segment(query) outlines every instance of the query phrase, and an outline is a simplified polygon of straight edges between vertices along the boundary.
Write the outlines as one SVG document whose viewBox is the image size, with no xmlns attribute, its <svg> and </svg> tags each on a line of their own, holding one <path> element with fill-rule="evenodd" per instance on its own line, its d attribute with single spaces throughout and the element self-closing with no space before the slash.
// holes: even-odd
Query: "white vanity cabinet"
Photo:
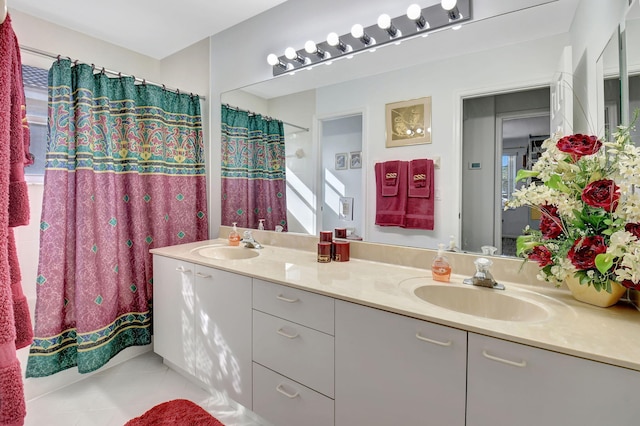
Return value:
<svg viewBox="0 0 640 426">
<path fill-rule="evenodd" d="M 245 276 L 198 265 L 195 266 L 195 273 L 196 351 L 196 377 L 208 386 L 223 392 L 230 398 L 248 408 L 252 408 L 252 374 L 251 369 L 252 337 L 252 309 L 251 305 L 252 279 Z"/>
<path fill-rule="evenodd" d="M 638 408 L 637 394 L 640 389 L 640 372 L 480 335 L 469 333 L 468 353 L 467 426 L 517 425 L 522 426 L 556 425 L 597 426 L 607 425 L 628 426 L 640 424 L 640 412 Z"/>
<path fill-rule="evenodd" d="M 195 266 L 191 263 L 179 260 L 153 255 L 154 278 L 153 285 L 153 323 L 154 335 L 153 339 L 154 351 L 168 361 L 191 375 L 195 375 L 195 357 L 196 351 L 195 337 L 196 333 L 195 312 Z"/>
<path fill-rule="evenodd" d="M 154 255 L 154 351 L 168 361 L 196 378 L 205 385 L 225 393 L 232 399 L 248 408 L 252 408 L 252 385 L 251 346 L 252 320 L 251 301 L 252 283 L 249 277 L 161 256 Z"/>
<path fill-rule="evenodd" d="M 335 308 L 335 426 L 365 425 L 369 426 L 408 425 L 461 426 L 465 424 L 467 332 L 347 302 L 336 300 Z"/>
<path fill-rule="evenodd" d="M 279 426 L 325 426 L 334 424 L 334 299 L 320 295 L 260 280 L 254 278 L 253 283 L 253 411 L 259 415 Z"/>
</svg>

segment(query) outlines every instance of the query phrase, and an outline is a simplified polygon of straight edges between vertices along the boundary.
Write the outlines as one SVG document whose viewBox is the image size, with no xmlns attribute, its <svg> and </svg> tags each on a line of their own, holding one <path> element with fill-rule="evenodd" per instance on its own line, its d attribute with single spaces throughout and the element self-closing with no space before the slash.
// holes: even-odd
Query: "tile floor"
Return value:
<svg viewBox="0 0 640 426">
<path fill-rule="evenodd" d="M 263 426 L 269 424 L 260 420 L 253 414 L 227 404 L 222 396 L 210 394 L 163 364 L 161 358 L 153 352 L 148 352 L 112 367 L 55 391 L 27 400 L 27 414 L 25 426 L 122 426 L 129 420 L 142 414 L 156 404 L 179 398 L 188 399 L 200 405 L 227 426 Z"/>
</svg>

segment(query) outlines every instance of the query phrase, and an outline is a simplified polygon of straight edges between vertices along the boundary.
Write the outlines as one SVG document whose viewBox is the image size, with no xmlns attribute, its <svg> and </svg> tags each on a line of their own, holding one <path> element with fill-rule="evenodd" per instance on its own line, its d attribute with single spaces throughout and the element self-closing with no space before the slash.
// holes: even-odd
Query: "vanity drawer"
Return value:
<svg viewBox="0 0 640 426">
<path fill-rule="evenodd" d="M 334 424 L 334 401 L 327 397 L 258 364 L 253 363 L 253 411 L 267 420 L 278 426 L 326 426 Z"/>
<path fill-rule="evenodd" d="M 253 278 L 253 308 L 320 331 L 332 335 L 334 334 L 334 299 L 329 297 Z"/>
<path fill-rule="evenodd" d="M 253 315 L 253 360 L 260 364 L 332 398 L 334 394 L 334 337 L 289 321 L 254 310 Z"/>
</svg>

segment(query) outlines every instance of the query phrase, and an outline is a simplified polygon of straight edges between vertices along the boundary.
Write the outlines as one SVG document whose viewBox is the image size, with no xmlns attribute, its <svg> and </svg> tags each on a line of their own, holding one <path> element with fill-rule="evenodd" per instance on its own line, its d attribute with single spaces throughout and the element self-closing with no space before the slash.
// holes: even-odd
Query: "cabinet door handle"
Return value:
<svg viewBox="0 0 640 426">
<path fill-rule="evenodd" d="M 184 266 L 181 265 L 176 268 L 176 271 L 183 273 L 191 273 L 191 270 L 189 269 L 185 269 Z"/>
<path fill-rule="evenodd" d="M 293 394 L 287 392 L 282 388 L 282 384 L 279 384 L 276 388 L 277 391 L 283 395 L 291 399 L 295 398 L 299 396 L 299 392 L 296 392 Z"/>
<path fill-rule="evenodd" d="M 420 340 L 423 341 L 438 345 L 447 347 L 452 345 L 452 341 L 451 340 L 446 342 L 439 341 L 428 338 L 421 335 L 420 332 L 417 332 L 415 337 Z"/>
<path fill-rule="evenodd" d="M 278 334 L 287 338 L 292 339 L 296 338 L 300 335 L 297 333 L 293 334 L 289 334 L 285 332 L 282 328 L 281 328 L 277 330 L 277 332 Z"/>
<path fill-rule="evenodd" d="M 210 278 L 213 276 L 209 274 L 204 274 L 200 272 L 197 272 L 196 275 L 197 277 L 202 278 Z"/>
<path fill-rule="evenodd" d="M 520 362 L 508 360 L 503 358 L 497 357 L 488 353 L 487 350 L 483 350 L 482 355 L 487 358 L 491 360 L 503 363 L 517 367 L 522 367 L 520 368 L 526 367 L 527 364 L 525 360 L 520 361 Z"/>
<path fill-rule="evenodd" d="M 297 298 L 293 299 L 287 298 L 280 294 L 276 297 L 276 298 L 282 301 L 289 303 L 294 303 L 298 301 L 300 300 Z"/>
</svg>

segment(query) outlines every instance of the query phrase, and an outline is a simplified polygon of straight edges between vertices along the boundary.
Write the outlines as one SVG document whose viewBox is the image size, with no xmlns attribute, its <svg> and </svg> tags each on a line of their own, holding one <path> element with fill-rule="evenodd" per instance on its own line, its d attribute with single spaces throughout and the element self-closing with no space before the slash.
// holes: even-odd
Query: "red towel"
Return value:
<svg viewBox="0 0 640 426">
<path fill-rule="evenodd" d="M 433 161 L 428 159 L 418 159 L 416 160 L 412 160 L 409 164 L 409 181 L 408 185 L 409 189 L 408 197 L 419 197 L 430 198 L 431 184 Z"/>
<path fill-rule="evenodd" d="M 376 187 L 376 209 L 375 224 L 381 226 L 404 226 L 407 201 L 407 177 L 408 163 L 405 161 L 392 161 L 397 166 L 391 166 L 385 169 L 385 163 L 375 163 Z M 386 173 L 394 173 L 396 169 L 396 186 L 395 195 L 391 196 L 384 195 L 384 188 L 394 188 L 390 185 L 386 185 Z"/>
<path fill-rule="evenodd" d="M 11 286 L 13 302 L 14 319 L 16 334 L 16 340 L 15 338 L 16 349 L 20 349 L 30 345 L 33 338 L 33 329 L 27 299 L 22 290 L 21 274 L 16 247 L 13 229 L 9 227 L 8 242 L 8 257 L 11 282 Z"/>
<path fill-rule="evenodd" d="M 415 160 L 411 162 L 413 166 L 412 171 L 409 175 L 409 190 L 406 207 L 405 224 L 405 228 L 432 230 L 434 229 L 434 172 L 433 161 L 428 159 L 422 160 Z M 421 177 L 423 170 L 425 173 L 425 186 L 418 187 L 414 183 L 414 176 Z"/>
<path fill-rule="evenodd" d="M 401 161 L 388 161 L 382 164 L 383 172 L 383 182 L 382 186 L 381 191 L 382 196 L 387 197 L 391 196 L 395 197 L 398 193 L 399 182 L 401 181 L 399 178 L 399 169 L 401 166 Z"/>
<path fill-rule="evenodd" d="M 21 78 L 21 62 L 18 41 L 12 28 L 10 16 L 6 16 L 4 23 L 0 24 L 0 193 L 10 195 L 0 198 L 0 425 L 23 425 L 26 414 L 26 408 L 20 364 L 16 352 L 16 330 L 14 320 L 14 306 L 9 258 L 9 226 L 28 223 L 28 203 L 26 197 L 26 186 L 19 165 L 24 166 L 25 144 L 23 122 L 24 89 Z"/>
</svg>

